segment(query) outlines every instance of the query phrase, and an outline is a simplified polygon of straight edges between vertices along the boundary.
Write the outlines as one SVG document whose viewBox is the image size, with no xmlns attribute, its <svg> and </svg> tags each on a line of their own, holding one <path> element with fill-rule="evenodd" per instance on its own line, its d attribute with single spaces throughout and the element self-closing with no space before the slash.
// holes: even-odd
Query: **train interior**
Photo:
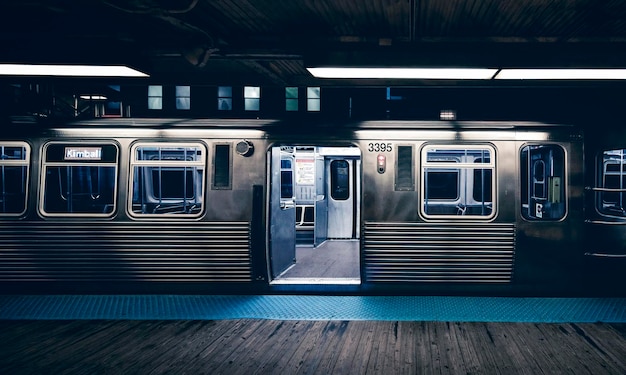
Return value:
<svg viewBox="0 0 626 375">
<path fill-rule="evenodd" d="M 269 261 L 272 284 L 360 284 L 359 240 L 360 236 L 360 170 L 361 164 L 360 149 L 353 147 L 285 146 L 270 149 L 271 174 L 269 208 Z"/>
</svg>

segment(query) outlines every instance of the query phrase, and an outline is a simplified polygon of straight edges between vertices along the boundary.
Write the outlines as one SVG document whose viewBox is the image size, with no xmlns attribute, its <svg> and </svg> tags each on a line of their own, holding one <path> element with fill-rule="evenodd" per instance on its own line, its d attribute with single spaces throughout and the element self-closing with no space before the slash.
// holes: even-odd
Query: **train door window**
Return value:
<svg viewBox="0 0 626 375">
<path fill-rule="evenodd" d="M 414 184 L 414 175 L 413 152 L 413 146 L 397 146 L 397 160 L 395 180 L 395 191 L 412 191 L 415 189 Z"/>
<path fill-rule="evenodd" d="M 213 164 L 213 181 L 212 188 L 215 190 L 224 190 L 231 189 L 231 167 L 232 163 L 231 156 L 231 144 L 216 144 L 215 148 Z"/>
<path fill-rule="evenodd" d="M 111 216 L 115 211 L 115 200 L 117 188 L 118 158 L 118 148 L 115 144 L 55 143 L 50 143 L 44 146 L 43 171 L 43 189 L 41 189 L 40 209 L 43 215 L 50 216 L 66 216 L 70 215 L 83 216 Z"/>
<path fill-rule="evenodd" d="M 332 199 L 337 200 L 347 200 L 350 195 L 350 176 L 349 163 L 344 160 L 334 160 L 330 163 L 331 181 L 331 187 L 330 191 Z"/>
<path fill-rule="evenodd" d="M 626 149 L 618 149 L 604 151 L 600 160 L 599 171 L 598 191 L 596 198 L 597 209 L 601 214 L 620 217 L 626 217 Z"/>
<path fill-rule="evenodd" d="M 131 182 L 130 191 L 132 198 L 129 202 L 129 212 L 134 216 L 148 216 L 177 215 L 177 217 L 197 217 L 201 215 L 203 206 L 206 155 L 206 149 L 204 145 L 197 143 L 140 143 L 133 146 L 131 150 Z"/>
<path fill-rule="evenodd" d="M 292 199 L 294 196 L 294 181 L 293 177 L 294 173 L 293 166 L 293 161 L 292 157 L 282 157 L 281 160 L 281 195 L 281 199 Z"/>
<path fill-rule="evenodd" d="M 0 146 L 0 214 L 10 216 L 23 214 L 26 209 L 27 188 L 29 172 L 30 152 L 30 148 L 28 144 L 24 142 L 2 142 Z"/>
<path fill-rule="evenodd" d="M 528 220 L 559 220 L 565 216 L 565 154 L 563 148 L 557 145 L 527 145 L 522 148 L 520 160 L 521 181 L 521 206 L 522 216 Z"/>
<path fill-rule="evenodd" d="M 495 152 L 493 147 L 485 145 L 428 145 L 422 149 L 422 196 L 421 213 L 427 217 L 460 217 L 491 218 L 495 213 L 495 205 L 493 192 L 495 191 Z"/>
</svg>

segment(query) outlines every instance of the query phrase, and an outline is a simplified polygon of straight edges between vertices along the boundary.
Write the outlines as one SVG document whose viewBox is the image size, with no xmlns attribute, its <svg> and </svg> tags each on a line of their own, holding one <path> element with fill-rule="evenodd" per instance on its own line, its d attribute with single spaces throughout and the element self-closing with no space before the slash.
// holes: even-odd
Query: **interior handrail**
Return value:
<svg viewBox="0 0 626 375">
<path fill-rule="evenodd" d="M 609 188 L 595 187 L 591 187 L 587 186 L 586 188 L 585 186 L 585 190 L 597 191 L 602 192 L 626 192 L 626 188 Z"/>
</svg>

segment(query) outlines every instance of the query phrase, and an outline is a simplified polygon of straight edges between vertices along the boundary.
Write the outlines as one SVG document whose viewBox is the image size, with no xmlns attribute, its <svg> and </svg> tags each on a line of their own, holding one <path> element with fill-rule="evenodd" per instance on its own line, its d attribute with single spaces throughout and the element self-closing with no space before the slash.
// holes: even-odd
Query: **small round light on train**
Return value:
<svg viewBox="0 0 626 375">
<path fill-rule="evenodd" d="M 379 174 L 383 174 L 385 172 L 386 168 L 386 156 L 382 154 L 379 154 L 377 157 L 377 170 Z"/>
<path fill-rule="evenodd" d="M 247 157 L 252 155 L 254 151 L 254 148 L 253 143 L 247 140 L 243 140 L 239 142 L 238 142 L 236 146 L 236 152 L 240 155 Z"/>
</svg>

